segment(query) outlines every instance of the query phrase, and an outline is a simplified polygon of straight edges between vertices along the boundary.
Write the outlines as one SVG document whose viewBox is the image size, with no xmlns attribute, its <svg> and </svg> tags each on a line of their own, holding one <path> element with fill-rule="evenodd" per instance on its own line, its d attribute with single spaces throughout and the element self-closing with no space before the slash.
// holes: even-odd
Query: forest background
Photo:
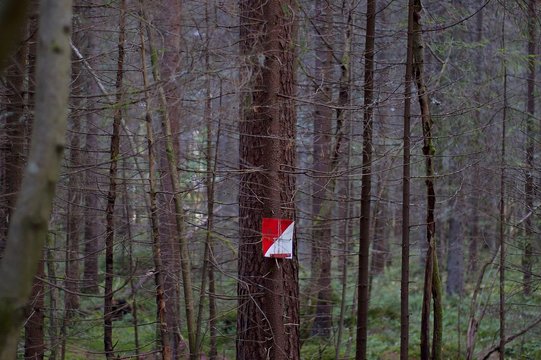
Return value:
<svg viewBox="0 0 541 360">
<path fill-rule="evenodd" d="M 541 313 L 539 219 L 539 130 L 537 77 L 539 41 L 539 8 L 535 0 L 438 1 L 314 0 L 224 0 L 6 1 L 0 7 L 0 261 L 0 359 L 99 359 L 103 358 L 170 359 L 407 359 L 540 358 Z M 281 218 L 295 220 L 293 259 L 264 258 L 261 249 L 261 218 Z"/>
</svg>

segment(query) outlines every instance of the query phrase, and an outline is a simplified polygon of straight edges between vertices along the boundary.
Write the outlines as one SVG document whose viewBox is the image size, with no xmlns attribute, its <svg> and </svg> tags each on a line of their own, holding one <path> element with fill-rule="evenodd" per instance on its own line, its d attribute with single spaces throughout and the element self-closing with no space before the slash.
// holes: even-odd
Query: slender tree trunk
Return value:
<svg viewBox="0 0 541 360">
<path fill-rule="evenodd" d="M 64 300 L 66 315 L 67 319 L 71 318 L 79 307 L 79 298 L 77 294 L 79 287 L 79 247 L 80 225 L 82 218 L 81 207 L 82 209 L 82 198 L 80 190 L 81 186 L 80 172 L 73 169 L 80 165 L 80 146 L 81 118 L 77 112 L 81 105 L 80 97 L 83 92 L 81 88 L 83 84 L 81 76 L 81 67 L 79 62 L 74 62 L 72 72 L 72 76 L 74 80 L 72 88 L 73 100 L 73 110 L 70 117 L 71 127 L 69 134 L 70 141 L 69 152 L 69 168 L 67 216 L 66 245 L 66 251 L 65 284 L 66 290 Z M 80 39 L 81 35 L 77 34 L 75 39 Z"/>
<path fill-rule="evenodd" d="M 413 74 L 417 87 L 418 100 L 420 104 L 423 135 L 423 152 L 425 160 L 425 180 L 427 195 L 426 236 L 428 249 L 426 258 L 421 327 L 421 359 L 441 359 L 442 339 L 443 332 L 442 323 L 441 284 L 436 247 L 435 226 L 435 208 L 436 198 L 434 184 L 434 155 L 435 151 L 432 141 L 432 119 L 430 111 L 430 102 L 424 74 L 424 44 L 422 36 L 421 14 L 422 8 L 420 0 L 414 0 L 413 29 Z M 433 299 L 433 321 L 434 327 L 432 345 L 432 354 L 430 354 L 429 337 L 430 303 Z"/>
<path fill-rule="evenodd" d="M 209 283 L 209 313 L 211 312 L 216 316 L 215 292 L 210 293 L 210 282 L 213 282 L 212 286 L 214 287 L 214 275 L 213 270 L 214 262 L 212 233 L 214 230 L 214 208 L 215 204 L 214 191 L 216 175 L 220 125 L 218 125 L 218 131 L 216 139 L 216 145 L 213 146 L 211 85 L 212 86 L 210 59 L 210 37 L 212 33 L 211 24 L 209 20 L 208 8 L 208 4 L 205 5 L 205 21 L 207 26 L 205 63 L 205 67 L 208 74 L 205 81 L 206 93 L 204 117 L 206 128 L 206 179 L 207 201 L 207 222 L 201 284 L 199 296 L 199 303 L 197 319 L 196 343 L 198 352 L 201 352 L 202 342 L 202 332 L 203 316 L 205 301 L 204 301 L 207 288 L 207 280 Z M 216 320 L 209 315 L 209 321 L 211 349 L 209 354 L 211 359 L 215 359 L 217 355 L 216 340 Z"/>
<path fill-rule="evenodd" d="M 260 234 L 262 218 L 281 218 L 294 220 L 295 175 L 290 173 L 295 165 L 295 106 L 290 98 L 294 93 L 294 75 L 296 24 L 294 2 L 287 0 L 272 0 L 262 3 L 256 0 L 242 0 L 240 4 L 240 28 L 241 52 L 245 60 L 246 69 L 242 74 L 247 87 L 242 99 L 240 130 L 240 167 L 241 171 L 239 203 L 239 227 L 240 231 L 237 330 L 237 359 L 246 360 L 270 358 L 277 360 L 296 360 L 300 358 L 299 342 L 298 262 L 295 248 L 292 259 L 263 258 L 261 254 Z"/>
<path fill-rule="evenodd" d="M 161 119 L 162 131 L 165 137 L 164 143 L 170 181 L 172 186 L 176 231 L 176 235 L 180 252 L 180 259 L 181 271 L 188 335 L 188 342 L 190 359 L 195 360 L 197 357 L 197 352 L 195 339 L 196 331 L 196 323 L 195 319 L 191 267 L 188 245 L 184 233 L 184 210 L 182 204 L 179 173 L 177 166 L 177 151 L 175 151 L 171 119 L 167 107 L 167 100 L 165 91 L 163 87 L 158 86 L 159 98 L 162 114 Z M 156 62 L 157 54 L 151 47 L 151 58 L 153 62 L 152 66 L 155 82 L 161 82 L 161 76 Z M 152 36 L 150 36 L 150 44 L 153 44 Z"/>
<path fill-rule="evenodd" d="M 122 94 L 124 59 L 126 8 L 126 0 L 121 0 L 119 12 L 119 32 L 118 45 L 117 72 L 115 88 L 116 90 L 115 108 L 113 116 L 113 125 L 110 148 L 109 188 L 107 197 L 106 220 L 106 232 L 105 279 L 104 310 L 104 349 L 107 359 L 112 359 L 114 355 L 112 334 L 113 302 L 114 255 L 115 223 L 114 219 L 115 209 L 115 204 L 117 196 L 117 185 L 118 163 L 120 152 L 120 129 L 122 113 Z"/>
<path fill-rule="evenodd" d="M 342 205 L 341 210 L 344 215 L 345 221 L 341 231 L 343 242 L 343 255 L 341 264 L 342 282 L 340 310 L 335 351 L 335 359 L 339 360 L 344 327 L 344 319 L 346 315 L 346 302 L 348 271 L 348 257 L 350 253 L 350 240 L 353 228 L 353 221 L 351 220 L 353 213 L 352 203 L 349 199 L 352 192 L 352 183 L 349 178 L 346 178 L 343 185 L 343 193 L 348 200 Z M 347 13 L 347 18 L 344 30 L 344 47 L 340 65 L 341 71 L 339 93 L 339 106 L 346 106 L 350 105 L 350 93 L 352 84 L 351 65 L 351 60 L 353 28 L 353 2 L 344 2 L 343 13 Z M 351 142 L 353 131 L 353 126 L 350 115 L 345 131 L 348 134 L 345 146 L 347 150 L 345 165 L 347 170 L 349 167 L 352 155 L 352 146 Z M 337 121 L 344 123 L 346 120 L 346 112 L 341 110 L 337 112 Z"/>
<path fill-rule="evenodd" d="M 70 75 L 70 58 L 71 8 L 72 4 L 70 0 L 42 0 L 40 4 L 40 16 L 38 55 L 36 74 L 37 82 L 37 94 L 35 111 L 36 121 L 29 158 L 16 209 L 11 219 L 5 256 L 0 263 L 0 324 L 0 359 L 15 359 L 17 341 L 20 327 L 23 321 L 23 309 L 31 293 L 33 278 L 37 271 L 47 233 L 48 224 L 57 180 L 59 176 L 65 136 Z"/>
<path fill-rule="evenodd" d="M 368 328 L 369 276 L 368 272 L 369 264 L 370 224 L 371 198 L 372 141 L 373 125 L 373 102 L 374 54 L 375 32 L 376 0 L 367 0 L 365 49 L 364 56 L 365 63 L 364 78 L 364 99 L 363 140 L 361 203 L 359 248 L 358 299 L 359 303 L 357 311 L 357 337 L 356 360 L 365 360 L 366 356 L 368 337 Z"/>
<path fill-rule="evenodd" d="M 58 292 L 56 288 L 56 275 L 55 264 L 56 262 L 51 248 L 55 248 L 54 240 L 51 241 L 52 236 L 48 236 L 46 253 L 47 271 L 47 275 L 48 281 L 53 285 L 48 289 L 49 307 L 49 320 L 48 328 L 49 340 L 49 360 L 56 360 L 58 337 L 58 321 L 56 316 L 58 300 Z"/>
<path fill-rule="evenodd" d="M 182 234 L 176 232 L 176 215 L 174 195 L 174 186 L 169 168 L 168 154 L 166 149 L 168 137 L 162 129 L 157 138 L 157 152 L 159 175 L 162 191 L 157 195 L 160 223 L 160 234 L 162 261 L 164 269 L 164 287 L 168 330 L 171 340 L 173 358 L 179 358 L 187 346 L 182 339 L 180 310 L 181 306 L 179 277 L 181 272 L 181 252 L 178 239 Z M 159 6 L 156 17 L 153 21 L 163 37 L 163 47 L 156 49 L 160 55 L 152 58 L 156 63 L 156 69 L 159 73 L 164 93 L 164 100 L 159 100 L 164 108 L 160 109 L 160 118 L 168 116 L 171 127 L 171 139 L 175 158 L 180 159 L 179 131 L 180 125 L 180 91 L 176 77 L 180 70 L 180 61 L 181 47 L 180 42 L 181 22 L 181 0 L 164 0 Z M 149 40 L 149 47 L 158 46 L 157 42 Z"/>
<path fill-rule="evenodd" d="M 505 171 L 506 161 L 506 129 L 508 100 L 507 91 L 507 64 L 504 57 L 503 64 L 503 102 L 501 143 L 500 166 L 500 187 L 499 210 L 499 244 L 500 248 L 499 275 L 499 323 L 500 327 L 499 332 L 499 356 L 500 360 L 504 360 L 505 355 L 506 333 L 506 319 L 505 296 L 505 263 L 506 255 L 505 232 L 505 185 L 506 175 Z M 505 1 L 504 4 L 504 10 L 502 22 L 501 41 L 502 48 L 505 49 L 505 24 L 506 18 Z"/>
<path fill-rule="evenodd" d="M 160 243 L 160 230 L 157 205 L 156 192 L 157 185 L 155 175 L 156 171 L 155 166 L 156 161 L 155 156 L 155 144 L 151 113 L 148 102 L 148 94 L 147 90 L 149 86 L 148 81 L 146 59 L 146 52 L 144 30 L 144 24 L 140 23 L 141 57 L 143 82 L 145 98 L 145 119 L 148 153 L 148 161 L 149 165 L 148 170 L 149 196 L 151 227 L 152 248 L 155 271 L 154 279 L 156 288 L 156 300 L 157 310 L 156 314 L 160 335 L 162 360 L 172 360 L 171 338 L 168 332 L 168 328 L 166 313 L 166 306 L 164 290 L 164 279 L 162 259 Z M 141 10 L 141 17 L 143 21 L 147 19 Z M 141 0 L 141 8 L 144 9 L 144 2 Z"/>
<path fill-rule="evenodd" d="M 86 84 L 87 100 L 86 129 L 84 151 L 84 160 L 87 167 L 84 173 L 85 188 L 84 199 L 84 266 L 81 290 L 86 293 L 95 294 L 99 293 L 98 280 L 98 257 L 100 250 L 100 238 L 103 232 L 102 213 L 100 208 L 98 183 L 99 177 L 98 173 L 99 153 L 98 137 L 99 133 L 99 115 L 95 98 L 100 93 L 98 85 L 91 72 L 87 69 Z M 88 64 L 90 69 L 97 69 L 99 58 L 97 54 L 99 47 L 99 43 L 97 35 L 98 21 L 98 10 L 90 9 L 85 12 L 89 29 L 86 33 L 87 40 Z"/>
<path fill-rule="evenodd" d="M 329 338 L 332 326 L 332 319 L 331 256 L 329 256 L 331 249 L 331 224 L 329 218 L 332 213 L 332 202 L 328 200 L 333 196 L 333 191 L 328 186 L 332 175 L 330 152 L 331 154 L 332 124 L 333 111 L 329 105 L 332 103 L 332 49 L 328 48 L 332 31 L 332 9 L 330 3 L 318 0 L 315 5 L 316 10 L 315 23 L 318 28 L 315 42 L 316 54 L 314 84 L 314 99 L 316 103 L 313 115 L 313 168 L 314 180 L 312 184 L 312 240 L 311 263 L 311 279 L 308 291 L 310 304 L 313 296 L 317 294 L 315 317 L 311 331 L 311 335 Z"/>
<path fill-rule="evenodd" d="M 404 88 L 405 86 L 404 99 L 404 104 L 403 147 L 402 186 L 402 233 L 401 256 L 401 283 L 400 338 L 400 360 L 407 360 L 409 352 L 409 284 L 410 230 L 410 181 L 411 177 L 410 170 L 410 139 L 411 107 L 413 68 L 413 32 L 414 0 L 408 0 L 407 43 L 407 49 L 405 75 Z"/>
<path fill-rule="evenodd" d="M 468 261 L 468 273 L 474 275 L 477 270 L 477 263 L 479 262 L 478 253 L 479 231 L 479 198 L 475 193 L 479 190 L 480 182 L 480 177 L 477 176 L 479 169 L 477 163 L 473 168 L 471 173 L 474 179 L 472 179 L 474 186 L 472 190 L 472 209 L 473 213 L 471 218 Z M 478 89 L 475 93 L 475 100 L 477 107 L 481 106 L 481 85 L 483 68 L 482 63 L 485 58 L 483 51 L 480 50 L 476 59 L 476 65 L 475 78 Z M 484 10 L 480 9 L 476 17 L 476 33 L 475 40 L 478 45 L 483 41 L 483 16 Z M 478 108 L 475 111 L 475 116 L 476 126 L 481 126 L 481 110 Z"/>
<path fill-rule="evenodd" d="M 450 208 L 451 209 L 448 223 L 447 262 L 447 274 L 446 293 L 449 295 L 458 295 L 462 294 L 463 288 L 464 266 L 462 225 L 457 213 L 459 212 L 456 209 L 462 208 L 456 204 L 461 202 L 455 198 L 451 201 Z"/>
<path fill-rule="evenodd" d="M 535 78 L 536 56 L 536 0 L 528 0 L 528 64 L 527 87 L 527 108 L 526 133 L 526 163 L 525 194 L 525 213 L 533 212 L 534 182 L 533 184 L 535 131 L 534 129 L 535 109 Z M 534 233 L 533 228 L 533 216 L 528 216 L 524 223 L 525 239 L 525 243 L 524 254 L 522 263 L 523 271 L 523 291 L 525 295 L 531 294 L 532 280 L 532 263 L 533 249 L 532 242 Z"/>
</svg>

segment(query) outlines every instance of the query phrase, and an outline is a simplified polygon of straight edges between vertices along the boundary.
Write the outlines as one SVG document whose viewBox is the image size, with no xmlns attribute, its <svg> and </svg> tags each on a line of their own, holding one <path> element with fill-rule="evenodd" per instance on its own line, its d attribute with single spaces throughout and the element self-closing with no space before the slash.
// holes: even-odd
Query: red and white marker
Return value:
<svg viewBox="0 0 541 360">
<path fill-rule="evenodd" d="M 262 218 L 262 248 L 264 257 L 292 259 L 293 253 L 293 243 L 294 221 L 288 219 L 266 218 Z"/>
</svg>

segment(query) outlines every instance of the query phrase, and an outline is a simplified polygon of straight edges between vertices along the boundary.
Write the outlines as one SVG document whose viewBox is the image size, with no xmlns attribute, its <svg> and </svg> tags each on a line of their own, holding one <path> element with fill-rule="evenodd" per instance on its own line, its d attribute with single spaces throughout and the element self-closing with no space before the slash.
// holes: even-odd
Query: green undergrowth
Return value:
<svg viewBox="0 0 541 360">
<path fill-rule="evenodd" d="M 368 346 L 368 359 L 398 360 L 400 348 L 400 264 L 395 264 L 380 275 L 372 277 L 368 324 L 369 331 Z M 103 298 L 81 297 L 81 312 L 72 319 L 67 328 L 66 359 L 103 359 Z M 443 296 L 443 359 L 464 359 L 466 351 L 466 336 L 475 276 L 470 276 L 461 296 Z M 539 290 L 526 298 L 522 293 L 520 272 L 509 271 L 506 284 L 507 318 L 507 334 L 512 335 L 541 316 L 541 297 Z M 482 311 L 486 312 L 477 333 L 476 354 L 496 343 L 499 335 L 498 272 L 496 266 L 488 269 L 479 296 L 479 306 L 476 313 L 477 319 Z M 229 300 L 218 300 L 218 344 L 219 354 L 227 359 L 235 359 L 236 305 L 234 298 L 236 286 L 233 278 L 221 281 L 218 292 L 230 296 Z M 152 278 L 136 294 L 140 353 L 150 352 L 157 348 L 158 339 L 155 321 L 155 302 Z M 335 304 L 333 315 L 333 330 L 329 338 L 310 337 L 302 340 L 301 359 L 313 359 L 326 360 L 335 359 L 340 298 L 342 285 L 337 275 L 333 282 L 333 300 Z M 412 261 L 410 284 L 410 326 L 409 330 L 410 344 L 410 359 L 419 359 L 419 349 L 423 275 L 422 266 Z M 356 280 L 355 271 L 351 271 L 348 280 L 343 334 L 339 354 L 340 359 L 352 359 L 355 355 L 356 309 L 353 304 Z M 506 359 L 541 359 L 541 325 L 507 345 Z M 126 357 L 135 355 L 135 333 L 132 314 L 127 314 L 122 319 L 114 321 L 113 340 L 116 355 Z M 209 333 L 205 323 L 203 347 L 203 352 L 208 353 L 209 345 Z M 118 289 L 125 283 L 117 278 L 114 288 Z M 303 272 L 301 290 L 307 280 Z M 48 336 L 48 322 L 44 333 Z M 60 310 L 57 314 L 60 320 L 62 315 Z M 302 317 L 302 322 L 306 323 L 306 318 Z M 60 353 L 59 345 L 56 354 Z"/>
</svg>

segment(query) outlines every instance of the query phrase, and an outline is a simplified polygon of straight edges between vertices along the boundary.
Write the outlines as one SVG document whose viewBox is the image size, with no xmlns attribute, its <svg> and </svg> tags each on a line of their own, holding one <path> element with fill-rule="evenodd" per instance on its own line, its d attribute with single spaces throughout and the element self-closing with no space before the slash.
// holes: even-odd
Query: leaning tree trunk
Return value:
<svg viewBox="0 0 541 360">
<path fill-rule="evenodd" d="M 421 111 L 421 117 L 423 136 L 423 152 L 425 160 L 425 180 L 427 195 L 426 236 L 428 246 L 425 267 L 424 291 L 423 295 L 421 329 L 421 359 L 441 359 L 442 337 L 442 306 L 441 302 L 442 292 L 436 248 L 435 227 L 435 209 L 436 197 L 435 192 L 434 155 L 435 151 L 432 141 L 432 127 L 433 123 L 430 111 L 430 101 L 424 73 L 424 44 L 422 36 L 421 14 L 422 10 L 421 0 L 414 0 L 413 43 L 413 74 L 417 89 L 418 99 Z M 434 325 L 432 347 L 432 354 L 430 354 L 429 337 L 430 303 L 432 299 L 434 304 L 433 321 Z"/>
<path fill-rule="evenodd" d="M 11 220 L 5 256 L 0 264 L 0 349 L 0 359 L 15 359 L 19 329 L 22 324 L 24 309 L 30 295 L 33 277 L 36 273 L 47 233 L 55 189 L 59 176 L 63 153 L 67 114 L 70 77 L 70 64 L 71 0 L 41 0 L 40 5 L 40 17 L 37 71 L 36 69 L 37 93 L 35 112 L 36 116 L 28 163 L 15 211 Z"/>
<path fill-rule="evenodd" d="M 293 259 L 264 258 L 261 253 L 261 232 L 262 218 L 275 218 L 294 219 L 295 176 L 292 172 L 295 165 L 295 108 L 291 98 L 294 94 L 294 75 L 296 24 L 294 2 L 290 0 L 270 0 L 263 3 L 256 0 L 242 0 L 240 4 L 240 24 L 241 51 L 245 62 L 241 76 L 247 87 L 243 93 L 240 128 L 240 167 L 241 171 L 239 203 L 239 267 L 237 327 L 237 360 L 248 360 L 269 358 L 279 360 L 285 359 L 296 360 L 300 358 L 299 341 L 298 260 L 294 249 Z"/>
</svg>

